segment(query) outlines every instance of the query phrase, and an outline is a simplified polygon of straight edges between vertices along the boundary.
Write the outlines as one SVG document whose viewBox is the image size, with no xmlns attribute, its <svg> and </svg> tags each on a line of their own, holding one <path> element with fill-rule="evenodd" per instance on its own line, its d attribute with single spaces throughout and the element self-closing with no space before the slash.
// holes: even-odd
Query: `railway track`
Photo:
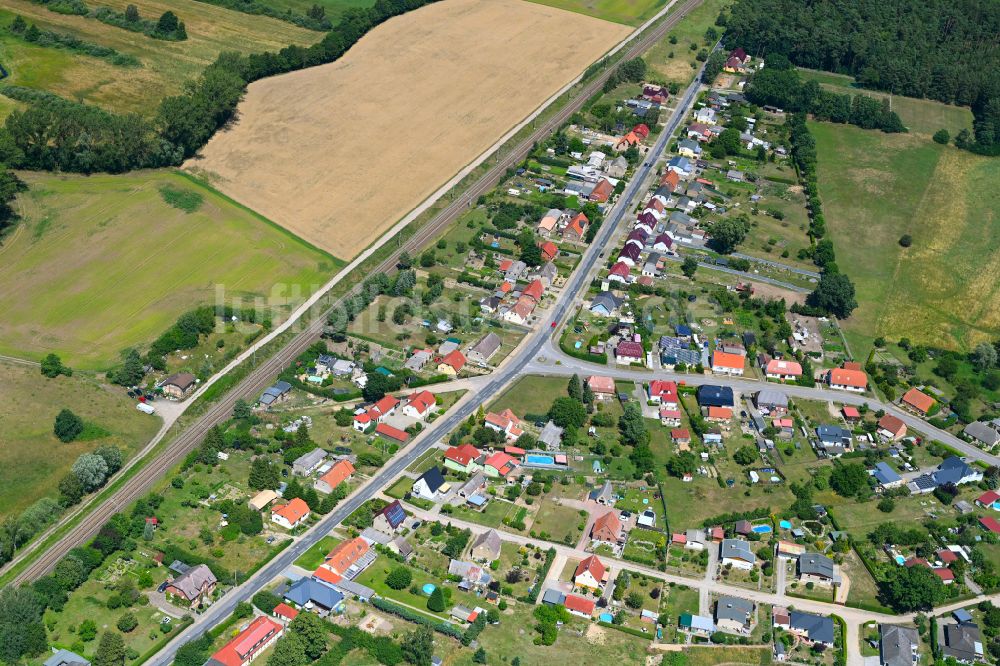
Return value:
<svg viewBox="0 0 1000 666">
<path fill-rule="evenodd" d="M 355 294 L 360 287 L 360 280 L 354 288 L 325 310 L 322 316 L 314 318 L 280 349 L 253 369 L 246 377 L 224 395 L 193 423 L 173 439 L 155 459 L 148 462 L 116 491 L 43 551 L 13 579 L 18 584 L 32 581 L 50 572 L 66 552 L 95 536 L 107 519 L 149 491 L 155 482 L 199 445 L 210 428 L 229 419 L 236 401 L 240 399 L 252 399 L 269 386 L 278 374 L 320 337 L 327 316 L 343 299 Z M 453 201 L 384 259 L 371 273 L 388 273 L 394 270 L 401 254 L 405 252 L 413 254 L 449 226 L 476 200 L 499 184 L 508 170 L 522 161 L 530 152 L 534 144 L 543 140 L 562 125 L 602 88 L 607 79 L 616 68 L 612 67 L 598 74 L 561 109 L 543 123 L 504 156 L 500 157 L 492 167 L 464 193 Z M 703 0 L 686 0 L 661 22 L 649 29 L 625 50 L 625 60 L 642 54 L 658 41 L 692 9 L 700 4 Z"/>
</svg>

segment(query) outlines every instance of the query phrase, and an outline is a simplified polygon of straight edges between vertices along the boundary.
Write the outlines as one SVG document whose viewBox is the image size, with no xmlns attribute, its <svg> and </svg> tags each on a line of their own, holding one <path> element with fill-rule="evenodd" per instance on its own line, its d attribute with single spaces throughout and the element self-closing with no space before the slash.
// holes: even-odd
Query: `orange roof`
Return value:
<svg viewBox="0 0 1000 666">
<path fill-rule="evenodd" d="M 498 451 L 485 460 L 485 464 L 495 469 L 499 472 L 504 475 L 509 472 L 516 460 L 505 452 L 500 452 Z"/>
<path fill-rule="evenodd" d="M 925 414 L 928 413 L 935 403 L 934 399 L 916 388 L 912 388 L 901 397 L 902 402 Z"/>
<path fill-rule="evenodd" d="M 766 374 L 802 376 L 802 368 L 799 362 L 780 359 L 772 359 L 767 364 L 765 370 Z"/>
<path fill-rule="evenodd" d="M 467 443 L 457 447 L 451 447 L 446 450 L 445 458 L 453 461 L 465 466 L 479 457 L 480 451 L 470 444 Z"/>
<path fill-rule="evenodd" d="M 368 542 L 359 536 L 353 539 L 342 543 L 335 547 L 325 558 L 324 566 L 334 571 L 341 573 L 345 572 L 349 567 L 368 552 L 369 548 Z"/>
<path fill-rule="evenodd" d="M 508 407 L 498 414 L 493 412 L 488 413 L 485 418 L 485 421 L 506 429 L 510 425 L 520 425 L 520 420 Z"/>
<path fill-rule="evenodd" d="M 673 440 L 690 439 L 690 433 L 688 429 L 684 428 L 675 428 L 671 430 L 671 437 Z"/>
<path fill-rule="evenodd" d="M 862 371 L 844 368 L 835 368 L 830 371 L 829 378 L 829 383 L 832 384 L 860 388 L 866 388 L 868 379 L 866 373 Z"/>
<path fill-rule="evenodd" d="M 522 295 L 532 297 L 536 302 L 540 300 L 544 292 L 544 285 L 540 279 L 537 279 L 532 282 L 523 290 Z"/>
<path fill-rule="evenodd" d="M 463 368 L 466 362 L 466 357 L 457 349 L 451 352 L 442 359 L 441 363 L 453 367 L 457 373 Z"/>
<path fill-rule="evenodd" d="M 273 508 L 272 515 L 277 515 L 282 517 L 289 523 L 293 525 L 309 514 L 309 508 L 305 501 L 300 498 L 294 498 L 287 503 Z"/>
<path fill-rule="evenodd" d="M 715 350 L 713 354 L 712 366 L 731 369 L 744 369 L 745 357 L 738 354 L 733 354 L 719 350 Z"/>
<path fill-rule="evenodd" d="M 513 259 L 502 259 L 498 266 L 498 270 L 506 272 L 513 264 Z"/>
<path fill-rule="evenodd" d="M 567 610 L 574 611 L 588 615 L 592 615 L 595 608 L 595 602 L 580 596 L 571 594 L 565 596 L 564 605 Z"/>
<path fill-rule="evenodd" d="M 858 371 L 862 370 L 862 366 L 859 362 L 849 361 L 843 362 L 841 367 L 846 370 Z"/>
<path fill-rule="evenodd" d="M 610 182 L 606 179 L 602 178 L 593 189 L 589 197 L 593 201 L 602 202 L 607 201 L 614 189 Z"/>
<path fill-rule="evenodd" d="M 590 572 L 596 581 L 602 581 L 606 572 L 606 568 L 596 555 L 591 555 L 580 562 L 574 573 L 574 579 L 586 572 Z"/>
<path fill-rule="evenodd" d="M 273 636 L 283 634 L 284 626 L 265 616 L 259 616 L 250 623 L 245 630 L 241 632 L 213 655 L 212 659 L 226 666 L 241 666 L 255 656 L 255 652 L 259 645 Z"/>
<path fill-rule="evenodd" d="M 856 419 L 860 418 L 860 413 L 857 408 L 850 406 L 846 406 L 841 409 L 845 419 Z"/>
<path fill-rule="evenodd" d="M 410 437 L 410 435 L 404 431 L 384 423 L 380 423 L 376 428 L 376 433 L 400 442 L 406 442 Z"/>
<path fill-rule="evenodd" d="M 592 528 L 592 532 L 595 532 L 606 529 L 610 531 L 616 538 L 620 535 L 622 525 L 616 511 L 612 510 L 596 519 Z"/>
<path fill-rule="evenodd" d="M 890 414 L 886 414 L 878 421 L 878 427 L 898 436 L 901 432 L 905 432 L 906 426 L 902 420 Z"/>
<path fill-rule="evenodd" d="M 651 380 L 649 387 L 649 392 L 651 396 L 659 396 L 661 400 L 665 398 L 669 401 L 676 401 L 677 395 L 677 386 L 676 382 L 667 380 Z"/>
<path fill-rule="evenodd" d="M 423 413 L 427 411 L 436 404 L 436 400 L 434 394 L 429 391 L 425 390 L 410 396 L 407 405 L 415 408 L 418 412 Z"/>
<path fill-rule="evenodd" d="M 499 290 L 503 293 L 508 293 L 513 288 L 511 284 L 508 282 L 504 281 L 501 285 Z"/>
<path fill-rule="evenodd" d="M 559 251 L 558 247 L 550 241 L 548 241 L 539 244 L 544 260 L 550 261 L 556 257 Z"/>
<path fill-rule="evenodd" d="M 504 452 L 512 456 L 524 456 L 526 453 L 525 449 L 519 447 L 513 446 L 505 446 Z"/>
<path fill-rule="evenodd" d="M 399 404 L 399 400 L 392 396 L 386 395 L 375 403 L 372 408 L 382 415 L 388 414 L 391 411 Z"/>
<path fill-rule="evenodd" d="M 589 220 L 586 215 L 581 212 L 574 216 L 569 223 L 566 229 L 568 231 L 572 231 L 581 237 L 584 235 L 585 227 L 589 224 Z"/>
<path fill-rule="evenodd" d="M 355 472 L 355 468 L 350 461 L 345 459 L 339 461 L 325 474 L 318 479 L 328 484 L 331 488 L 335 488 L 342 482 L 351 476 Z"/>
<path fill-rule="evenodd" d="M 595 376 L 588 377 L 587 384 L 593 392 L 604 393 L 615 393 L 615 386 L 614 381 L 611 377 L 605 376 Z"/>
<path fill-rule="evenodd" d="M 273 614 L 290 619 L 294 619 L 298 615 L 298 611 L 284 602 L 280 602 L 272 611 Z"/>
<path fill-rule="evenodd" d="M 321 565 L 313 572 L 313 577 L 320 581 L 335 584 L 340 582 L 342 578 L 339 574 L 326 567 Z"/>
<path fill-rule="evenodd" d="M 674 171 L 669 171 L 660 179 L 660 184 L 666 186 L 670 186 L 672 190 L 678 186 L 680 181 L 680 178 L 678 173 Z"/>
<path fill-rule="evenodd" d="M 711 406 L 708 409 L 708 418 L 713 419 L 727 420 L 732 418 L 733 414 L 732 408 Z"/>
</svg>

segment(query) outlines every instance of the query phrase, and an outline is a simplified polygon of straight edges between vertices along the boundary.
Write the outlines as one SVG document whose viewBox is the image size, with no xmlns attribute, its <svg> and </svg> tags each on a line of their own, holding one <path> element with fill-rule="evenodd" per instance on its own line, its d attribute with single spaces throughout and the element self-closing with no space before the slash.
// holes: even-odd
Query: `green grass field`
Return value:
<svg viewBox="0 0 1000 666">
<path fill-rule="evenodd" d="M 689 12 L 668 34 L 668 38 L 658 41 L 643 57 L 648 64 L 651 77 L 686 84 L 691 81 L 697 68 L 696 56 L 699 50 L 711 48 L 705 38 L 706 29 L 713 26 L 720 12 L 731 4 L 731 0 L 704 0 L 700 5 Z M 689 49 L 692 43 L 698 44 L 698 48 L 694 50 Z M 670 43 L 670 35 L 676 38 L 676 44 Z M 716 28 L 720 35 L 724 28 Z"/>
<path fill-rule="evenodd" d="M 849 76 L 813 70 L 799 69 L 803 80 L 816 80 L 823 87 L 837 93 L 863 94 L 879 99 L 890 97 L 892 108 L 912 133 L 931 135 L 944 127 L 953 137 L 962 129 L 971 129 L 973 117 L 970 108 L 944 104 L 936 101 L 897 96 L 891 96 L 887 93 L 870 90 L 856 86 L 853 77 Z"/>
<path fill-rule="evenodd" d="M 173 323 L 177 316 L 201 303 L 213 304 L 221 297 L 230 303 L 270 308 L 273 321 L 328 279 L 339 262 L 204 186 L 171 171 L 80 177 L 24 174 L 31 188 L 15 202 L 24 219 L 0 247 L 0 306 L 0 353 L 35 358 L 56 350 L 69 365 L 87 369 L 103 368 L 116 361 L 121 349 L 151 341 Z M 190 215 L 166 204 L 158 188 L 163 185 L 202 192 L 204 204 Z"/>
<path fill-rule="evenodd" d="M 939 145 L 917 135 L 888 135 L 841 125 L 814 122 L 810 126 L 817 141 L 819 186 L 828 228 L 836 248 L 838 265 L 855 280 L 860 306 L 844 326 L 855 357 L 864 358 L 874 337 L 882 335 L 894 340 L 905 335 L 918 343 L 951 348 L 972 348 L 977 342 L 995 338 L 1000 328 L 1000 258 L 997 231 L 1000 196 L 994 186 L 1000 176 L 1000 162 Z M 904 250 L 898 242 L 903 234 L 912 235 L 912 246 Z"/>
<path fill-rule="evenodd" d="M 653 16 L 666 4 L 666 0 L 530 0 L 533 2 L 583 14 L 609 21 L 623 24 L 636 26 L 640 25 Z"/>
<path fill-rule="evenodd" d="M 269 5 L 280 10 L 290 9 L 296 12 L 305 13 L 315 4 L 325 9 L 326 16 L 335 24 L 340 16 L 347 10 L 353 8 L 369 8 L 375 4 L 375 0 L 270 0 Z"/>
<path fill-rule="evenodd" d="M 28 0 L 8 0 L 0 13 L 0 60 L 12 75 L 5 83 L 44 89 L 71 99 L 93 103 L 115 111 L 131 111 L 152 115 L 163 97 L 179 93 L 185 81 L 196 76 L 223 51 L 250 53 L 279 50 L 290 44 L 307 45 L 320 40 L 324 33 L 307 30 L 280 20 L 246 14 L 191 0 L 152 0 L 139 6 L 142 17 L 155 19 L 166 10 L 173 10 L 185 23 L 189 38 L 181 42 L 159 40 L 83 17 L 58 14 Z M 94 58 L 57 49 L 34 46 L 6 34 L 6 28 L 16 13 L 38 27 L 72 35 L 138 57 L 144 65 L 140 68 L 123 69 Z M 101 0 L 98 4 L 122 10 L 129 4 L 128 0 Z M 0 115 L 11 107 L 8 99 L 0 101 Z M 327 0 L 330 5 L 351 3 L 351 0 Z"/>
<path fill-rule="evenodd" d="M 161 423 L 160 419 L 138 412 L 124 391 L 103 385 L 91 378 L 79 375 L 49 379 L 42 376 L 37 368 L 0 362 L 0 384 L 3 395 L 0 408 L 0 517 L 15 514 L 42 496 L 56 494 L 57 485 L 79 455 L 105 444 L 117 444 L 128 456 L 137 451 L 154 435 Z M 66 407 L 86 421 L 109 431 L 109 435 L 103 438 L 63 443 L 54 436 L 52 430 L 56 413 Z"/>
<path fill-rule="evenodd" d="M 314 570 L 322 563 L 329 552 L 343 540 L 339 538 L 328 535 L 324 537 L 310 548 L 301 556 L 295 561 L 295 565 L 310 571 Z"/>
</svg>

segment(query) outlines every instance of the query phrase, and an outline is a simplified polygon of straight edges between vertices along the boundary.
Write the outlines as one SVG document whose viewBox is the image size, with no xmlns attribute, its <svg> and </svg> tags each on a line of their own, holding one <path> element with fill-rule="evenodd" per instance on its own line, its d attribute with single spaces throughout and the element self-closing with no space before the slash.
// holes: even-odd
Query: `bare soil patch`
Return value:
<svg viewBox="0 0 1000 666">
<path fill-rule="evenodd" d="M 520 0 L 447 0 L 392 19 L 368 34 L 338 62 L 252 83 L 233 128 L 218 133 L 188 168 L 205 172 L 220 190 L 343 260 L 355 256 L 392 225 L 627 34 L 631 28 Z"/>
</svg>

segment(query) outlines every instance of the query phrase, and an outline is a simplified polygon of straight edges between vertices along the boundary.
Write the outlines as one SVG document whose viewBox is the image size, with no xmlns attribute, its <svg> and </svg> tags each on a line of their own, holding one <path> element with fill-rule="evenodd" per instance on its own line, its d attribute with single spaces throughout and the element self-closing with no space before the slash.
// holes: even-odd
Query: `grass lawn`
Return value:
<svg viewBox="0 0 1000 666">
<path fill-rule="evenodd" d="M 476 523 L 489 527 L 496 527 L 500 526 L 503 520 L 514 505 L 506 501 L 494 498 L 490 500 L 482 511 L 477 510 L 463 504 L 462 506 L 454 508 L 451 514 L 458 519 Z"/>
<path fill-rule="evenodd" d="M 850 532 L 857 538 L 862 538 L 879 524 L 888 522 L 900 524 L 918 524 L 929 518 L 929 512 L 939 516 L 953 514 L 953 509 L 944 507 L 932 494 L 895 498 L 895 506 L 893 511 L 887 514 L 877 509 L 875 500 L 862 503 L 851 501 L 837 506 L 832 510 L 841 529 Z"/>
<path fill-rule="evenodd" d="M 7 37 L 0 39 L 0 58 L 12 75 L 5 83 L 47 90 L 67 98 L 96 104 L 115 111 L 137 112 L 150 117 L 155 114 L 162 98 L 180 93 L 185 81 L 194 78 L 223 51 L 246 53 L 277 51 L 290 44 L 307 45 L 319 41 L 324 33 L 301 28 L 285 21 L 241 13 L 204 3 L 181 0 L 151 0 L 139 6 L 142 17 L 156 20 L 164 11 L 172 10 L 185 24 L 189 39 L 179 42 L 159 40 L 84 17 L 57 13 L 29 0 L 9 0 L 0 14 L 0 22 L 5 28 L 16 13 L 43 29 L 53 30 L 135 56 L 142 62 L 142 67 L 128 69 L 111 66 L 105 61 L 59 49 L 38 47 Z M 87 3 L 90 7 L 109 6 L 122 12 L 129 0 L 103 0 Z"/>
<path fill-rule="evenodd" d="M 531 533 L 545 539 L 562 543 L 576 543 L 582 533 L 582 527 L 586 522 L 586 518 L 579 515 L 578 510 L 571 507 L 557 504 L 549 498 L 542 500 L 533 522 L 530 527 Z"/>
<path fill-rule="evenodd" d="M 630 532 L 624 551 L 624 559 L 639 561 L 654 566 L 663 561 L 664 549 L 661 545 L 665 546 L 666 534 L 641 528 L 633 528 Z"/>
<path fill-rule="evenodd" d="M 892 108 L 911 132 L 918 133 L 930 136 L 942 128 L 948 130 L 953 138 L 962 129 L 972 129 L 973 116 L 970 108 L 945 104 L 937 101 L 898 96 L 892 96 L 887 93 L 857 87 L 852 76 L 812 70 L 800 69 L 800 75 L 803 80 L 817 80 L 822 87 L 837 93 L 863 94 L 880 100 L 884 98 L 891 97 Z"/>
<path fill-rule="evenodd" d="M 78 373 L 72 377 L 44 378 L 37 368 L 1 362 L 0 367 L 0 383 L 4 397 L 0 405 L 0 517 L 12 516 L 42 496 L 55 495 L 59 481 L 68 471 L 78 456 L 104 444 L 113 444 L 119 447 L 127 458 L 143 446 L 158 430 L 162 420 L 136 411 L 133 403 L 120 388 L 113 388 Z M 53 435 L 53 423 L 57 413 L 64 408 L 70 409 L 84 420 L 109 432 L 106 437 L 63 443 Z"/>
<path fill-rule="evenodd" d="M 584 14 L 608 21 L 636 26 L 641 24 L 656 14 L 666 4 L 666 0 L 530 0 L 537 3 Z"/>
<path fill-rule="evenodd" d="M 845 554 L 841 568 L 842 574 L 850 579 L 850 588 L 848 592 L 848 604 L 858 604 L 879 609 L 883 608 L 877 599 L 878 589 L 876 583 L 853 548 Z M 886 608 L 884 612 L 892 612 Z"/>
<path fill-rule="evenodd" d="M 717 664 L 751 664 L 763 666 L 772 663 L 772 652 L 770 648 L 750 647 L 726 647 L 722 648 L 710 647 L 689 647 L 684 650 L 687 666 L 713 666 Z"/>
<path fill-rule="evenodd" d="M 393 485 L 386 489 L 385 494 L 396 499 L 403 499 L 404 495 L 411 490 L 414 481 L 412 478 L 405 476 L 401 476 Z"/>
<path fill-rule="evenodd" d="M 700 528 L 704 520 L 730 511 L 729 507 L 738 505 L 747 511 L 760 507 L 788 506 L 794 499 L 790 491 L 782 485 L 766 486 L 759 484 L 749 488 L 743 485 L 746 474 L 735 476 L 737 483 L 733 488 L 720 487 L 716 479 L 697 476 L 691 483 L 684 483 L 679 479 L 671 477 L 664 481 L 663 486 L 671 532 L 680 532 L 690 528 Z M 751 496 L 743 496 L 748 489 Z"/>
<path fill-rule="evenodd" d="M 654 45 L 644 56 L 654 77 L 659 77 L 665 80 L 686 84 L 691 81 L 699 63 L 695 60 L 699 50 L 710 48 L 711 44 L 706 44 L 705 33 L 708 28 L 713 26 L 720 12 L 731 4 L 731 0 L 706 0 L 690 12 L 668 33 L 668 37 Z M 670 44 L 670 36 L 676 37 L 676 44 Z M 698 44 L 695 50 L 690 49 L 691 43 Z M 724 28 L 714 27 L 720 35 Z"/>
<path fill-rule="evenodd" d="M 502 393 L 496 400 L 489 404 L 487 411 L 499 412 L 509 408 L 519 417 L 523 418 L 527 414 L 546 414 L 554 398 L 567 395 L 568 379 L 556 377 L 525 376 L 521 378 L 514 384 Z"/>
<path fill-rule="evenodd" d="M 15 203 L 23 219 L 0 250 L 0 309 L 5 315 L 0 323 L 0 353 L 38 358 L 56 350 L 70 366 L 99 370 L 116 361 L 120 350 L 150 341 L 173 324 L 178 316 L 199 304 L 224 301 L 243 306 L 258 304 L 276 322 L 291 305 L 300 302 L 328 278 L 340 263 L 208 188 L 171 171 L 146 171 L 122 175 L 60 176 L 45 174 L 24 174 L 31 189 Z M 164 186 L 197 192 L 204 198 L 199 209 L 189 214 L 167 205 L 158 189 Z"/>
<path fill-rule="evenodd" d="M 894 340 L 906 335 L 915 343 L 963 349 L 996 337 L 1000 327 L 1000 252 L 1000 234 L 995 233 L 1000 209 L 1000 194 L 993 185 L 1000 179 L 1000 162 L 939 145 L 919 135 L 890 135 L 827 123 L 809 124 L 817 142 L 819 187 L 830 235 L 836 247 L 838 263 L 856 284 L 859 307 L 843 325 L 856 359 L 865 357 L 874 337 L 884 335 Z M 912 235 L 912 247 L 904 249 L 897 243 L 903 234 Z M 855 242 L 862 231 L 866 242 Z"/>
<path fill-rule="evenodd" d="M 310 548 L 294 562 L 295 565 L 310 571 L 314 570 L 322 564 L 326 555 L 337 545 L 341 542 L 341 539 L 329 535 L 324 537 Z"/>
</svg>

